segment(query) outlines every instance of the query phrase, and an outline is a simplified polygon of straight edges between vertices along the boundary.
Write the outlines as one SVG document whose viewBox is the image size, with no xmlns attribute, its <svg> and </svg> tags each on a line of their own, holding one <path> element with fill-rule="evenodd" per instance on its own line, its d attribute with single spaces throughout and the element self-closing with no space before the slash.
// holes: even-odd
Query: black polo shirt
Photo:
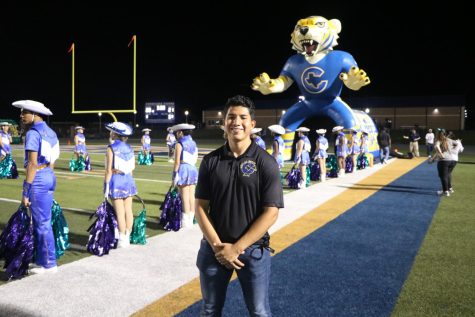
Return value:
<svg viewBox="0 0 475 317">
<path fill-rule="evenodd" d="M 212 224 L 222 242 L 234 243 L 248 230 L 253 223 L 262 213 L 265 207 L 274 207 L 283 208 L 283 192 L 280 177 L 279 167 L 274 157 L 258 146 L 254 141 L 251 144 L 244 154 L 236 158 L 232 154 L 227 143 L 221 147 L 205 155 L 200 166 L 199 175 L 195 196 L 197 199 L 208 200 L 210 205 L 209 213 Z M 268 232 L 264 237 L 268 238 Z"/>
</svg>

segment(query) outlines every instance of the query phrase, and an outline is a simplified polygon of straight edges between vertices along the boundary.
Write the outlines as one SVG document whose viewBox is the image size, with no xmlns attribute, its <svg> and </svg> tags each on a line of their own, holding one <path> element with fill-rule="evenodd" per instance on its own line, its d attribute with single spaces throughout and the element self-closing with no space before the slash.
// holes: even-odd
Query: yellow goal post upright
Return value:
<svg viewBox="0 0 475 317">
<path fill-rule="evenodd" d="M 71 97 L 72 107 L 72 114 L 92 114 L 107 113 L 112 117 L 114 121 L 118 121 L 114 113 L 133 113 L 134 115 L 137 113 L 136 108 L 136 52 L 137 40 L 136 35 L 133 35 L 128 45 L 129 48 L 133 42 L 133 99 L 133 109 L 108 109 L 86 110 L 76 110 L 75 105 L 75 43 L 73 43 L 67 53 L 71 53 L 72 61 L 72 93 Z"/>
</svg>

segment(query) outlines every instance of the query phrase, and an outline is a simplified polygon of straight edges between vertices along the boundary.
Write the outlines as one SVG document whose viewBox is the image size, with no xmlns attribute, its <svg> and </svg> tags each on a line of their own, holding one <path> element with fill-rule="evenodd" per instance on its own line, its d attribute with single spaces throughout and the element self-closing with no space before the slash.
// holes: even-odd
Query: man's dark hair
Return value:
<svg viewBox="0 0 475 317">
<path fill-rule="evenodd" d="M 226 103 L 224 109 L 224 114 L 226 115 L 230 107 L 240 106 L 248 108 L 252 120 L 256 119 L 255 118 L 255 108 L 254 104 L 250 98 L 240 95 L 236 95 L 236 96 L 229 98 Z"/>
</svg>

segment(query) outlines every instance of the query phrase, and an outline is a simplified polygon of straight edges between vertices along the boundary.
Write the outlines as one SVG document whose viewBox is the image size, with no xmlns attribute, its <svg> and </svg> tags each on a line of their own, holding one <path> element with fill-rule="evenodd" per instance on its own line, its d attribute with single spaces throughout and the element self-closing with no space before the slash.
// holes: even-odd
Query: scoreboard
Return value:
<svg viewBox="0 0 475 317">
<path fill-rule="evenodd" d="M 175 124 L 175 102 L 147 102 L 145 105 L 145 123 L 150 124 L 156 123 L 163 124 Z"/>
</svg>

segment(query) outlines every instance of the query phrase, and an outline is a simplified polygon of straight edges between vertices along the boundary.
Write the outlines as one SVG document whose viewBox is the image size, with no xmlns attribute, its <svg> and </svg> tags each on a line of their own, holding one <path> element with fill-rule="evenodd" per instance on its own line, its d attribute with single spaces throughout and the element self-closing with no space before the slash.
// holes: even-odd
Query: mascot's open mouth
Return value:
<svg viewBox="0 0 475 317">
<path fill-rule="evenodd" d="M 300 43 L 301 45 L 305 50 L 306 55 L 312 56 L 315 53 L 318 46 L 318 44 L 315 40 L 309 39 L 307 40 L 302 40 Z"/>
</svg>

